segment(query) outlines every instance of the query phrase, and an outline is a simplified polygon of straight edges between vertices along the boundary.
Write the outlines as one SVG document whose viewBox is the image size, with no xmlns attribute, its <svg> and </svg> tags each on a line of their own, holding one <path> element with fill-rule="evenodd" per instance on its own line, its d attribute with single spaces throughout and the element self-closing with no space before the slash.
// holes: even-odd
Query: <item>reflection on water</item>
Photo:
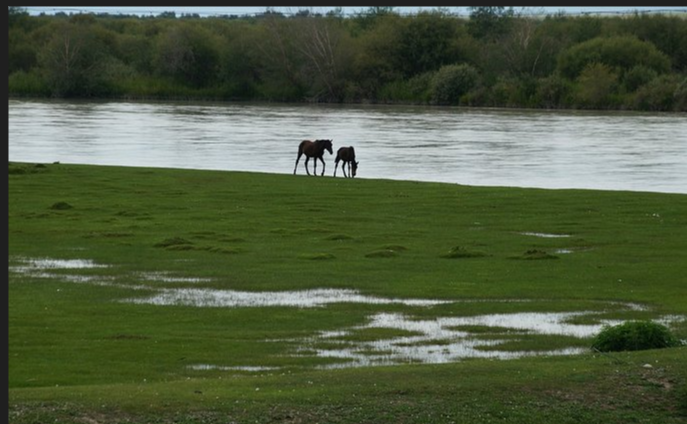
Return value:
<svg viewBox="0 0 687 424">
<path fill-rule="evenodd" d="M 246 104 L 40 101 L 10 100 L 8 110 L 9 161 L 52 162 L 248 171 L 292 174 L 299 142 L 304 139 L 331 138 L 335 147 L 354 145 L 360 165 L 358 177 L 445 182 L 461 184 L 555 188 L 584 188 L 687 193 L 687 116 L 683 114 L 643 114 L 639 113 L 465 109 L 412 106 Z M 326 155 L 327 175 L 332 176 L 334 156 Z"/>
<path fill-rule="evenodd" d="M 140 304 L 165 305 L 180 305 L 200 307 L 227 307 L 231 308 L 246 307 L 290 307 L 305 308 L 320 307 L 335 303 L 355 303 L 381 305 L 386 304 L 402 304 L 410 306 L 428 306 L 449 303 L 449 301 L 422 299 L 393 299 L 362 295 L 358 291 L 347 289 L 316 289 L 297 291 L 263 292 L 251 292 L 228 290 L 194 289 L 166 289 L 150 297 L 129 299 L 128 302 Z"/>
<path fill-rule="evenodd" d="M 498 314 L 464 317 L 440 317 L 429 320 L 412 319 L 402 314 L 379 313 L 371 317 L 366 325 L 335 333 L 325 333 L 314 339 L 310 340 L 310 344 L 316 346 L 324 341 L 327 347 L 315 349 L 316 356 L 341 360 L 335 364 L 324 366 L 328 368 L 357 367 L 375 365 L 389 365 L 407 363 L 446 363 L 472 358 L 510 359 L 535 355 L 563 355 L 578 354 L 588 350 L 574 347 L 541 351 L 522 351 L 500 350 L 495 348 L 508 341 L 513 341 L 524 335 L 557 335 L 583 338 L 593 336 L 602 328 L 602 324 L 592 325 L 580 325 L 565 323 L 572 318 L 593 314 L 590 312 L 571 312 L 567 313 L 524 313 Z M 411 335 L 378 340 L 347 342 L 345 338 L 350 332 L 376 328 L 409 331 Z M 493 328 L 490 337 L 481 338 L 469 331 L 461 331 L 460 327 L 480 326 Z M 604 323 L 612 325 L 619 322 L 608 321 Z"/>
<path fill-rule="evenodd" d="M 271 342 L 296 345 L 296 356 L 325 358 L 332 361 L 321 368 L 337 368 L 414 363 L 446 363 L 472 358 L 510 359 L 536 355 L 569 355 L 581 353 L 588 350 L 574 346 L 544 350 L 505 350 L 502 345 L 509 342 L 518 342 L 526 336 L 564 336 L 578 338 L 588 338 L 598 333 L 604 325 L 616 325 L 623 321 L 600 319 L 601 311 L 573 311 L 569 312 L 520 312 L 469 316 L 420 318 L 404 313 L 375 312 L 368 316 L 365 324 L 333 331 L 325 331 L 309 337 L 287 340 L 264 340 Z M 139 291 L 144 290 L 153 294 L 122 300 L 128 303 L 164 306 L 176 306 L 242 308 L 286 307 L 299 308 L 323 307 L 333 303 L 355 303 L 375 305 L 407 305 L 411 311 L 414 307 L 429 307 L 442 304 L 479 302 L 500 303 L 505 300 L 453 299 L 442 300 L 385 298 L 364 295 L 355 290 L 324 288 L 296 291 L 263 292 L 159 287 L 160 283 L 183 283 L 196 284 L 204 279 L 176 278 L 165 273 L 140 274 L 146 281 L 157 283 L 153 286 L 116 284 L 114 276 L 67 275 L 49 271 L 80 269 L 109 268 L 89 260 L 70 260 L 10 258 L 21 265 L 9 266 L 9 273 L 25 277 L 120 288 Z M 268 371 L 275 368 L 260 365 L 238 366 L 196 364 L 188 366 L 193 370 L 248 371 Z M 602 302 L 608 310 L 648 311 L 643 305 L 618 302 Z M 357 338 L 354 333 L 378 330 L 392 331 L 393 337 L 378 336 Z M 683 316 L 672 315 L 657 318 L 657 322 L 667 325 L 683 321 Z M 526 299 L 504 301 L 523 303 L 526 310 Z M 581 318 L 594 322 L 589 324 L 575 322 Z"/>
</svg>

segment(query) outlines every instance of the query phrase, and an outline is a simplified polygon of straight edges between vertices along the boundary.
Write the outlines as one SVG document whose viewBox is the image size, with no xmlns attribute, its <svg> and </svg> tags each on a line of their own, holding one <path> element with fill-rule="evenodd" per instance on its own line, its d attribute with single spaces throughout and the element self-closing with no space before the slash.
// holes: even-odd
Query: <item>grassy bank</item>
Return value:
<svg viewBox="0 0 687 424">
<path fill-rule="evenodd" d="M 629 422 L 674 423 L 687 421 L 687 366 L 683 358 L 686 347 L 633 353 L 527 357 L 510 360 L 474 359 L 437 363 L 322 369 L 318 368 L 346 364 L 346 360 L 316 354 L 336 343 L 350 344 L 395 337 L 398 330 L 363 327 L 373 314 L 402 314 L 416 321 L 500 314 L 590 312 L 575 318 L 583 325 L 610 319 L 649 319 L 686 314 L 687 196 L 674 194 L 474 187 L 445 184 L 228 172 L 70 165 L 9 163 L 9 421 L 13 423 L 54 422 L 371 422 Z M 304 293 L 315 289 L 340 290 L 363 298 L 311 307 L 282 305 L 229 307 L 221 303 L 229 293 L 271 293 L 272 301 L 284 292 Z M 493 349 L 515 352 L 589 346 L 589 338 L 556 337 L 473 326 L 470 330 L 480 339 L 506 338 L 510 341 Z M 679 338 L 687 339 L 687 322 L 678 319 L 670 325 Z M 317 334 L 354 329 L 337 338 L 313 340 Z M 402 302 L 417 299 L 437 301 L 429 306 Z"/>
</svg>

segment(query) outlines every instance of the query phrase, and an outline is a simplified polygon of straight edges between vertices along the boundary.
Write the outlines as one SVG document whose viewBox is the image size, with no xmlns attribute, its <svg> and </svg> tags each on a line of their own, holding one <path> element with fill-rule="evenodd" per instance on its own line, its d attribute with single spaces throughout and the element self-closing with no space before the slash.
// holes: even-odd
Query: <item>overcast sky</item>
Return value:
<svg viewBox="0 0 687 424">
<path fill-rule="evenodd" d="M 241 15 L 263 13 L 267 7 L 187 7 L 168 6 L 154 7 L 123 7 L 119 6 L 113 7 L 53 6 L 37 7 L 24 7 L 32 14 L 38 14 L 42 13 L 51 14 L 58 12 L 73 13 L 84 13 L 88 12 L 120 14 L 156 15 L 168 11 L 174 11 L 177 15 L 186 14 L 197 14 L 204 17 L 222 15 Z M 679 10 L 687 12 L 687 7 L 677 6 L 606 7 L 554 7 L 528 7 L 524 11 L 535 13 L 555 13 L 561 11 L 569 14 L 590 13 L 606 13 L 611 14 L 632 11 L 637 11 L 641 12 Z M 294 13 L 302 9 L 308 9 L 315 13 L 324 13 L 336 8 L 332 7 L 274 7 L 270 9 L 287 14 Z M 395 7 L 399 13 L 414 13 L 421 10 L 429 10 L 436 9 L 436 7 Z M 364 11 L 368 7 L 359 7 L 343 6 L 344 14 L 352 14 Z M 469 15 L 468 7 L 446 7 L 450 12 L 463 15 Z"/>
</svg>

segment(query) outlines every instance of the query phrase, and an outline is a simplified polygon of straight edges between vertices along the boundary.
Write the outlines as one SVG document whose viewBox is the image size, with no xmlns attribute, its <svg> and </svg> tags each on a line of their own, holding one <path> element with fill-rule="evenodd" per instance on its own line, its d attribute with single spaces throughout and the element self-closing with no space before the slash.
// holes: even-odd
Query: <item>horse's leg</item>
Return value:
<svg viewBox="0 0 687 424">
<path fill-rule="evenodd" d="M 322 171 L 320 176 L 324 176 L 325 170 L 325 166 L 326 164 L 322 156 L 320 156 L 319 159 L 322 163 Z M 317 163 L 317 159 L 316 158 L 315 163 Z"/>
<path fill-rule="evenodd" d="M 310 159 L 310 157 L 306 155 L 305 167 L 307 174 L 307 175 L 311 175 L 308 168 L 308 163 Z"/>
<path fill-rule="evenodd" d="M 342 165 L 342 169 L 344 177 L 344 178 L 348 178 L 346 171 L 347 164 L 348 163 L 344 161 Z"/>
<path fill-rule="evenodd" d="M 298 164 L 302 154 L 303 153 L 299 151 L 295 165 L 293 174 L 296 175 L 296 172 Z"/>
<path fill-rule="evenodd" d="M 335 160 L 335 168 L 333 176 L 336 177 L 336 174 L 339 162 L 338 160 L 339 159 Z M 342 168 L 343 170 L 343 165 Z"/>
</svg>

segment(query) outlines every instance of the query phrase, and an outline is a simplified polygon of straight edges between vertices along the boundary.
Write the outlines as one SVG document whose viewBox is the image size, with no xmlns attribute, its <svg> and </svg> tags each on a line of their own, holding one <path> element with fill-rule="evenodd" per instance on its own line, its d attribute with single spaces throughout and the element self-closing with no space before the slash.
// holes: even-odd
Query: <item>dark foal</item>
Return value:
<svg viewBox="0 0 687 424">
<path fill-rule="evenodd" d="M 298 150 L 298 154 L 294 169 L 294 176 L 296 173 L 298 163 L 302 155 L 306 155 L 305 167 L 307 175 L 311 175 L 308 169 L 308 162 L 310 158 L 314 158 L 314 171 L 313 175 L 317 175 L 316 170 L 318 158 L 322 163 L 322 171 L 321 176 L 324 175 L 325 169 L 325 163 L 323 156 L 325 150 L 332 154 L 332 140 L 324 139 L 319 139 L 314 141 L 308 140 L 303 140 L 299 145 Z"/>
<path fill-rule="evenodd" d="M 337 151 L 337 155 L 335 160 L 335 164 L 334 177 L 336 176 L 336 172 L 339 162 L 339 161 L 343 161 L 342 168 L 343 173 L 345 178 L 352 178 L 356 175 L 359 162 L 355 161 L 355 152 L 354 147 L 350 146 L 348 147 L 342 147 Z M 349 170 L 349 175 L 346 174 L 346 169 L 347 165 Z"/>
</svg>

